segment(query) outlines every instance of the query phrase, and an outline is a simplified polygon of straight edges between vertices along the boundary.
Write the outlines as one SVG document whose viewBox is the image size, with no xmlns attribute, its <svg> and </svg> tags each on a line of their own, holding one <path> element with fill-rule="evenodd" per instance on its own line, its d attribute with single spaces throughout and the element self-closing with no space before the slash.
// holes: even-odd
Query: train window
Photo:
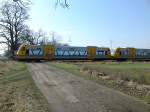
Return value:
<svg viewBox="0 0 150 112">
<path fill-rule="evenodd" d="M 120 50 L 120 55 L 128 55 L 128 51 L 123 51 L 125 50 L 121 51 Z"/>
<path fill-rule="evenodd" d="M 122 52 L 120 50 L 119 54 L 122 55 Z"/>
<path fill-rule="evenodd" d="M 29 49 L 26 50 L 26 55 L 29 55 Z"/>
<path fill-rule="evenodd" d="M 100 55 L 104 55 L 104 51 L 100 51 L 99 54 Z"/>
<path fill-rule="evenodd" d="M 105 54 L 104 51 L 97 51 L 97 55 L 104 55 Z"/>
<path fill-rule="evenodd" d="M 137 55 L 140 56 L 143 54 L 141 52 L 137 52 Z"/>
<path fill-rule="evenodd" d="M 125 50 L 124 55 L 128 55 L 128 51 L 126 51 Z"/>
<path fill-rule="evenodd" d="M 146 52 L 143 53 L 145 57 L 147 54 Z"/>
</svg>

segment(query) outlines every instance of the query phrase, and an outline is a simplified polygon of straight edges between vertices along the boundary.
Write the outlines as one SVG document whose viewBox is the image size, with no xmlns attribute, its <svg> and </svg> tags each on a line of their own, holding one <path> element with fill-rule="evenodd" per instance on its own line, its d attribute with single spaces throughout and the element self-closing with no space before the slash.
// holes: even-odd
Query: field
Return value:
<svg viewBox="0 0 150 112">
<path fill-rule="evenodd" d="M 77 75 L 96 82 L 107 86 L 123 92 L 129 95 L 134 96 L 138 98 L 143 100 L 149 104 L 150 102 L 150 63 L 148 62 L 73 62 L 75 63 L 67 62 L 54 62 L 49 64 L 59 68 L 60 68 Z"/>
<path fill-rule="evenodd" d="M 47 102 L 35 85 L 29 73 L 25 64 L 21 62 L 10 61 L 6 60 L 1 60 L 0 63 L 0 112 L 48 112 L 48 107 Z"/>
</svg>

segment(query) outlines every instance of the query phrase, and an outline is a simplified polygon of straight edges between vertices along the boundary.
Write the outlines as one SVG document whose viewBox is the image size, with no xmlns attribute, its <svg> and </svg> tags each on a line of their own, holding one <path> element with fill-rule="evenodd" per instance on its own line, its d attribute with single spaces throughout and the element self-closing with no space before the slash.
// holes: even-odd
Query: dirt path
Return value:
<svg viewBox="0 0 150 112">
<path fill-rule="evenodd" d="M 29 70 L 31 73 L 36 84 L 44 95 L 48 101 L 51 111 L 52 112 L 150 112 L 150 107 L 147 105 L 129 96 L 125 95 L 121 93 L 108 88 L 95 83 L 76 76 L 64 71 L 47 65 L 43 63 L 28 63 Z"/>
</svg>

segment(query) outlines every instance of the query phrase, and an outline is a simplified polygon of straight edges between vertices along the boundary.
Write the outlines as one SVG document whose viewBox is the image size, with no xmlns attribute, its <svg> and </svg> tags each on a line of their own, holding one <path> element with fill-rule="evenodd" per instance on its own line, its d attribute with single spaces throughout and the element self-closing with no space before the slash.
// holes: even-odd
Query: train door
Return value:
<svg viewBox="0 0 150 112">
<path fill-rule="evenodd" d="M 95 59 L 96 55 L 96 47 L 87 47 L 88 55 L 88 59 Z"/>
<path fill-rule="evenodd" d="M 52 45 L 45 45 L 44 49 L 45 47 L 44 51 L 45 55 L 44 55 L 46 60 L 51 60 L 55 58 L 54 56 L 55 52 L 54 46 Z"/>
<path fill-rule="evenodd" d="M 115 51 L 114 57 L 118 59 L 119 58 L 121 57 L 121 48 L 117 48 Z"/>
<path fill-rule="evenodd" d="M 130 59 L 134 59 L 136 55 L 136 49 L 134 48 L 128 48 L 128 58 Z"/>
</svg>

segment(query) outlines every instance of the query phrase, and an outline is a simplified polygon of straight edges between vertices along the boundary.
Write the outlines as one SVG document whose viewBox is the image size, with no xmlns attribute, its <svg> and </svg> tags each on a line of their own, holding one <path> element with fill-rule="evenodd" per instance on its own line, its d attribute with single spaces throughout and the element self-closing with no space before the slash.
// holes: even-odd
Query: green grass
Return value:
<svg viewBox="0 0 150 112">
<path fill-rule="evenodd" d="M 129 70 L 133 69 L 131 70 L 144 69 L 150 69 L 150 63 L 146 62 L 148 63 L 140 62 L 134 62 L 136 63 L 128 62 L 117 62 L 119 63 L 115 62 L 98 62 L 94 63 L 91 62 L 87 63 L 76 63 L 76 65 L 80 66 L 84 66 L 97 69 L 102 68 L 112 69 L 117 70 Z"/>
<path fill-rule="evenodd" d="M 87 65 L 101 67 L 105 67 L 117 69 L 129 69 L 130 68 L 134 69 L 141 68 L 139 69 L 144 68 L 148 68 L 149 70 L 150 66 L 150 63 L 138 62 L 117 62 L 119 63 L 115 62 L 97 62 L 99 63 L 94 64 L 96 63 L 90 63 Z"/>
<path fill-rule="evenodd" d="M 25 64 L 21 62 L 7 61 L 0 61 L 0 100 L 0 112 L 48 112 L 48 106 L 47 102 L 43 96 L 35 85 L 33 80 L 30 74 L 27 69 L 26 65 Z"/>
<path fill-rule="evenodd" d="M 127 62 L 125 63 L 95 63 L 97 64 L 93 63 L 86 64 L 82 63 L 84 64 L 81 63 L 77 64 L 78 66 L 83 67 L 87 69 L 95 70 L 99 72 L 104 72 L 105 74 L 110 76 L 110 78 L 114 79 L 118 80 L 117 79 L 130 81 L 134 81 L 139 83 L 140 84 L 150 84 L 150 63 L 137 62 L 133 63 L 129 62 L 127 64 Z"/>
<path fill-rule="evenodd" d="M 146 91 L 143 87 L 141 90 L 137 90 L 136 87 L 133 86 L 129 87 L 128 88 L 127 83 L 132 81 L 133 82 L 137 85 L 135 86 L 142 85 L 146 85 L 150 87 L 150 63 L 146 62 L 147 63 L 141 62 L 124 62 L 120 63 L 114 62 L 87 62 L 65 63 L 61 63 L 56 62 L 58 63 L 49 63 L 49 64 L 58 68 L 63 69 L 74 74 L 85 78 L 107 86 L 118 90 L 130 95 L 137 97 L 144 100 L 149 103 L 150 103 L 150 94 L 146 94 L 150 91 L 150 89 L 146 89 Z M 98 77 L 92 74 L 95 70 L 97 74 L 100 73 L 106 74 L 104 75 L 110 78 L 106 80 L 105 80 Z M 119 83 L 122 82 L 124 83 Z"/>
<path fill-rule="evenodd" d="M 150 63 L 142 63 L 138 62 L 134 63 L 103 63 L 99 62 L 94 63 L 90 62 L 88 63 L 73 63 L 75 64 L 67 63 L 51 63 L 52 65 L 66 70 L 72 72 L 76 72 L 81 70 L 82 69 L 88 70 L 95 71 L 102 73 L 106 73 L 104 74 L 111 76 L 109 77 L 115 80 L 119 79 L 120 80 L 134 81 L 139 83 L 142 84 L 150 84 Z"/>
</svg>

